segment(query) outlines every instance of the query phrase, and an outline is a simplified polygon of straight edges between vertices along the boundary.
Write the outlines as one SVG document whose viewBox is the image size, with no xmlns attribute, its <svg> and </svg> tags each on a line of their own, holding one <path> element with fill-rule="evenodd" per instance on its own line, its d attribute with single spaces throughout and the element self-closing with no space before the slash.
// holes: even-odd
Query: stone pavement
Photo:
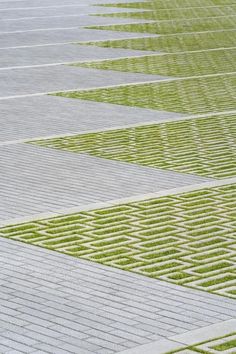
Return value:
<svg viewBox="0 0 236 354">
<path fill-rule="evenodd" d="M 137 198 L 195 190 L 224 183 L 213 178 L 92 156 L 86 153 L 80 154 L 30 144 L 31 140 L 91 133 L 165 122 L 175 122 L 199 117 L 193 115 L 76 99 L 46 95 L 53 92 L 87 90 L 104 87 L 153 82 L 158 82 L 169 78 L 169 76 L 95 69 L 67 65 L 75 63 L 153 55 L 153 51 L 95 47 L 77 42 L 153 37 L 159 34 L 88 29 L 83 26 L 134 23 L 145 22 L 142 18 L 103 17 L 90 15 L 129 12 L 141 13 L 141 9 L 92 6 L 95 0 L 0 0 L 0 167 L 0 226 L 45 218 L 52 215 L 78 209 L 82 211 L 112 204 L 119 204 L 119 200 L 131 201 Z M 204 292 L 77 258 L 10 239 L 0 238 L 0 353 L 43 353 L 106 354 L 120 352 L 135 354 L 159 354 L 185 346 L 236 332 L 236 305 L 233 299 Z M 191 343 L 178 337 L 184 335 L 193 339 Z M 106 4 L 112 1 L 102 0 Z M 225 185 L 231 183 L 225 179 Z"/>
<path fill-rule="evenodd" d="M 77 259 L 32 246 L 21 244 L 15 241 L 0 239 L 1 250 L 0 327 L 0 353 L 16 352 L 21 353 L 80 353 L 79 354 L 120 352 L 129 348 L 159 340 L 192 330 L 235 318 L 236 314 L 236 309 L 234 301 L 209 294 L 195 291 L 130 273 Z"/>
</svg>

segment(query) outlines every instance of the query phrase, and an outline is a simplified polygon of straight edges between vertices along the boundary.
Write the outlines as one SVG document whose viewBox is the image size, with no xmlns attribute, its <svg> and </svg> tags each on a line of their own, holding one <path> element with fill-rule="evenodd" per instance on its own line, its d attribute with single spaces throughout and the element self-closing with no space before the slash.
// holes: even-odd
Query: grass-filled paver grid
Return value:
<svg viewBox="0 0 236 354">
<path fill-rule="evenodd" d="M 154 82 L 154 83 L 127 85 L 121 86 L 69 92 L 62 92 L 55 94 L 58 96 L 77 99 L 81 99 L 129 106 L 133 106 L 158 110 L 194 114 L 216 112 L 221 112 L 227 110 L 236 110 L 235 92 L 236 86 L 236 74 L 228 75 L 182 79 L 180 80 Z"/>
<path fill-rule="evenodd" d="M 174 35 L 168 35 L 156 37 L 134 38 L 117 40 L 81 42 L 78 44 L 95 45 L 101 47 L 110 48 L 108 47 L 116 48 L 120 48 L 136 50 L 163 51 L 161 52 L 180 52 L 191 51 L 206 50 L 218 48 L 225 48 L 236 47 L 236 30 L 227 30 L 229 31 L 211 32 L 206 32 L 182 34 L 178 33 Z"/>
<path fill-rule="evenodd" d="M 233 354 L 236 352 L 236 331 L 225 336 L 216 338 L 189 346 L 186 347 L 181 349 L 168 352 L 168 354 L 177 353 L 181 354 L 184 353 L 189 354 L 193 353 L 212 354 L 222 353 Z"/>
<path fill-rule="evenodd" d="M 226 178 L 236 176 L 236 115 L 227 116 L 186 120 L 185 121 L 173 122 L 103 132 L 78 135 L 52 139 L 40 140 L 33 143 L 48 147 L 79 153 L 88 153 L 93 156 L 138 164 L 150 167 L 171 170 L 178 172 L 187 173 L 217 178 Z"/>
<path fill-rule="evenodd" d="M 36 245 L 78 257 L 142 274 L 148 276 L 230 297 L 236 297 L 236 267 L 235 263 L 236 249 L 236 215 L 235 211 L 236 203 L 236 185 L 234 184 L 181 194 L 142 201 L 101 209 L 11 226 L 0 228 L 0 236 Z"/>
<path fill-rule="evenodd" d="M 223 73 L 236 72 L 236 48 L 227 50 L 221 49 L 214 51 L 187 53 L 174 53 L 162 55 L 150 55 L 138 57 L 133 57 L 111 60 L 106 60 L 84 63 L 72 64 L 75 66 L 79 66 L 98 69 L 141 73 L 175 77 L 183 77 Z"/>
<path fill-rule="evenodd" d="M 127 2 L 119 3 L 98 4 L 98 6 L 112 7 L 131 8 L 156 9 L 183 8 L 187 7 L 191 8 L 198 7 L 208 7 L 220 5 L 235 5 L 235 1 L 233 0 L 155 0 L 151 1 L 143 1 Z"/>
<path fill-rule="evenodd" d="M 101 14 L 96 14 L 96 16 L 113 17 L 118 17 L 133 18 L 151 20 L 172 20 L 172 21 L 180 19 L 184 20 L 188 19 L 214 17 L 236 15 L 236 4 L 228 6 L 219 6 L 209 7 L 205 6 L 201 7 L 171 8 L 163 8 L 157 9 L 153 8 L 151 11 L 149 8 L 145 8 L 143 12 L 142 11 L 136 12 L 134 7 L 134 12 L 120 12 Z"/>
<path fill-rule="evenodd" d="M 147 33 L 160 34 L 165 34 L 195 32 L 221 30 L 236 29 L 236 11 L 235 16 L 231 16 L 215 18 L 200 18 L 188 20 L 184 19 L 178 20 L 162 21 L 147 23 L 143 23 L 137 24 L 135 23 L 118 25 L 100 26 L 88 26 L 87 29 L 109 30 L 118 31 Z"/>
</svg>

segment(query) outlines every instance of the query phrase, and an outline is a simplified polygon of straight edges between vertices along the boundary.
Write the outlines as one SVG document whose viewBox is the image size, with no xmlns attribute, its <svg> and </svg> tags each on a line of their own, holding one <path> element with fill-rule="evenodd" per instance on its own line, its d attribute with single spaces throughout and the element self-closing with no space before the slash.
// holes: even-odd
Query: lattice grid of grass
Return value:
<svg viewBox="0 0 236 354">
<path fill-rule="evenodd" d="M 159 7 L 155 6 L 156 2 L 151 2 L 139 3 L 139 7 L 136 3 L 129 4 L 123 3 L 122 6 L 118 6 L 114 3 L 112 7 L 127 7 L 133 11 L 131 12 L 120 12 L 101 14 L 97 14 L 97 16 L 114 17 L 136 18 L 141 19 L 158 20 L 175 20 L 182 19 L 182 20 L 198 18 L 200 19 L 209 17 L 210 18 L 222 16 L 230 16 L 236 14 L 236 6 L 235 2 L 231 3 L 217 4 L 213 6 L 206 3 L 199 5 L 195 7 L 194 4 L 197 5 L 197 2 L 191 3 L 191 6 L 184 7 L 178 6 L 174 6 L 174 2 L 170 1 L 172 6 L 165 6 Z M 139 13 L 135 11 L 136 8 L 139 9 Z M 107 4 L 102 6 L 108 6 Z M 188 0 L 188 5 L 190 5 Z M 165 4 L 168 5 L 168 3 Z"/>
<path fill-rule="evenodd" d="M 164 169 L 216 178 L 226 178 L 236 176 L 236 115 L 225 117 L 216 117 L 175 122 L 110 131 L 66 137 L 37 141 L 33 143 L 43 146 L 79 153 L 88 153 L 93 156 L 139 164 L 145 166 Z"/>
<path fill-rule="evenodd" d="M 220 5 L 235 5 L 235 1 L 233 0 L 155 0 L 151 1 L 146 1 L 134 2 L 128 3 L 130 2 L 103 4 L 99 4 L 96 6 L 114 7 L 129 8 L 152 9 L 162 9 L 179 8 L 183 8 L 187 7 L 191 8 L 198 7 L 208 7 Z"/>
<path fill-rule="evenodd" d="M 230 74 L 232 75 L 193 78 L 169 81 L 161 81 L 154 83 L 140 84 L 106 88 L 57 93 L 56 95 L 69 98 L 80 99 L 116 104 L 120 105 L 133 106 L 158 110 L 192 114 L 215 112 L 220 112 L 228 110 L 236 110 L 235 92 L 236 86 L 236 74 Z"/>
<path fill-rule="evenodd" d="M 102 41 L 92 42 L 94 41 L 86 42 L 79 42 L 79 44 L 94 45 L 101 47 L 110 48 L 108 47 L 116 48 L 120 48 L 136 50 L 162 51 L 165 52 L 180 52 L 191 51 L 206 50 L 218 48 L 228 48 L 236 46 L 236 30 L 227 30 L 229 31 L 213 32 L 207 32 L 184 34 L 167 35 L 163 36 L 127 39 L 115 40 Z"/>
<path fill-rule="evenodd" d="M 236 72 L 236 49 L 232 49 L 224 50 L 220 49 L 215 51 L 205 52 L 183 53 L 160 55 L 152 55 L 136 57 L 132 57 L 121 59 L 110 60 L 73 64 L 73 66 L 79 66 L 98 69 L 141 73 L 157 75 L 181 77 L 188 77 L 188 76 L 213 74 L 222 73 Z"/>
<path fill-rule="evenodd" d="M 182 285 L 231 297 L 236 297 L 236 268 L 235 264 L 236 248 L 236 215 L 235 211 L 236 203 L 236 185 L 234 184 L 177 195 L 148 200 L 70 215 L 1 228 L 0 236 L 36 245 L 85 259 L 116 267 Z"/>
<path fill-rule="evenodd" d="M 132 32 L 141 32 L 157 34 L 162 34 L 183 33 L 190 32 L 222 30 L 235 29 L 236 27 L 236 12 L 235 16 L 231 16 L 214 18 L 200 18 L 188 20 L 184 19 L 179 20 L 161 21 L 148 23 L 132 24 L 113 25 L 105 26 L 89 26 L 85 28 L 91 29 L 119 31 Z"/>
</svg>

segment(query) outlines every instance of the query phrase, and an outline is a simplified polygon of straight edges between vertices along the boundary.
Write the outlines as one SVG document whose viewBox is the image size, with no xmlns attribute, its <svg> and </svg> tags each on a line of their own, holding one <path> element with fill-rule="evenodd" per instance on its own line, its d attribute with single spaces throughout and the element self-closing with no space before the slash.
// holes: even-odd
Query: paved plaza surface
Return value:
<svg viewBox="0 0 236 354">
<path fill-rule="evenodd" d="M 236 103 L 236 0 L 155 0 L 149 1 L 121 0 L 0 0 L 0 265 L 0 353 L 107 354 L 236 353 L 236 212 Z"/>
</svg>

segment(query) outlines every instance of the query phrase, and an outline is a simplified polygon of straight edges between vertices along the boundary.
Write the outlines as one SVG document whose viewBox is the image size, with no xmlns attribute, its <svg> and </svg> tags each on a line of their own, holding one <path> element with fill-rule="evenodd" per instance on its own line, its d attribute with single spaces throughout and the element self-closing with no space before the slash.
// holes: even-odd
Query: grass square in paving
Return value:
<svg viewBox="0 0 236 354">
<path fill-rule="evenodd" d="M 84 212 L 12 226 L 5 227 L 0 229 L 0 236 L 28 243 L 96 262 L 182 285 L 230 297 L 236 297 L 236 267 L 235 263 L 236 249 L 236 215 L 235 211 L 236 203 L 236 184 L 229 185 L 147 200 L 101 209 Z"/>
<path fill-rule="evenodd" d="M 226 116 L 179 121 L 147 126 L 143 126 L 125 129 L 50 139 L 37 141 L 33 143 L 48 147 L 79 153 L 88 153 L 93 156 L 109 159 L 128 162 L 150 167 L 176 171 L 177 172 L 187 173 L 216 178 L 226 178 L 236 176 L 236 115 Z"/>
</svg>

